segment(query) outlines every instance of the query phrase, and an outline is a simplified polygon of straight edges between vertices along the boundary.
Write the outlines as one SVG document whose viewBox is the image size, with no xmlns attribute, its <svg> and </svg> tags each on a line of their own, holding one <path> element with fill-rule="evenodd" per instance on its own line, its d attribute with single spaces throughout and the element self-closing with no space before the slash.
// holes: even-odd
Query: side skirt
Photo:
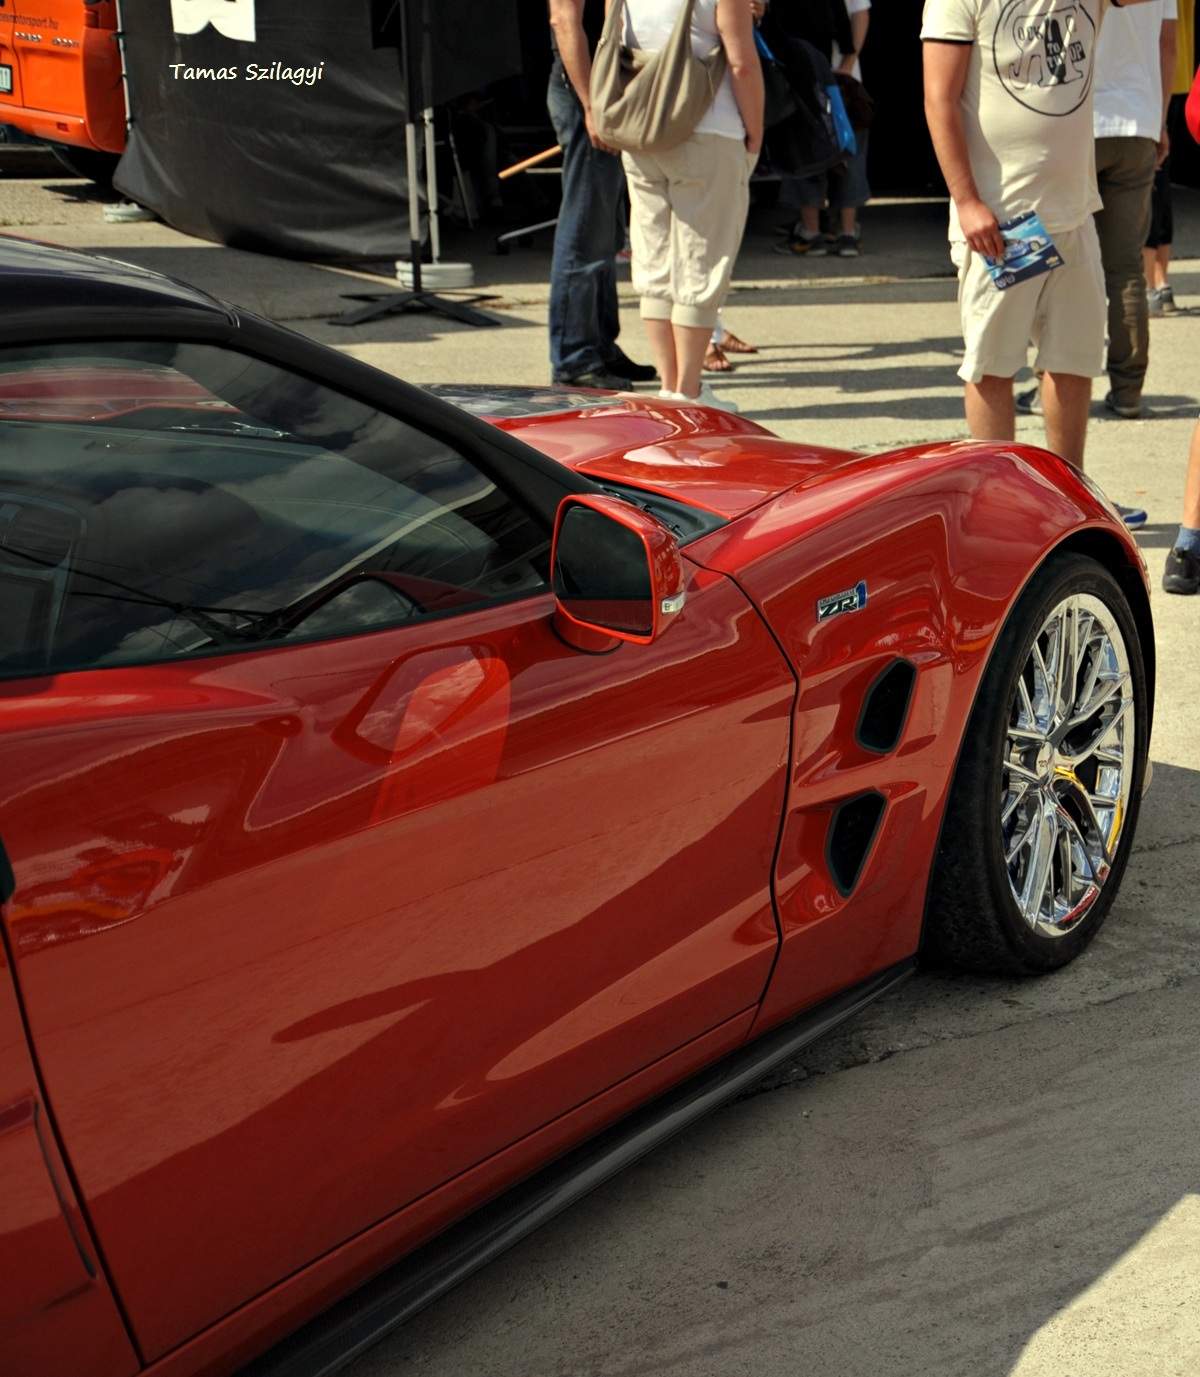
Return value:
<svg viewBox="0 0 1200 1377">
<path fill-rule="evenodd" d="M 595 1188 L 697 1120 L 739 1095 L 764 1075 L 901 983 L 916 967 L 915 957 L 889 968 L 771 1030 L 633 1112 L 508 1191 L 401 1260 L 244 1367 L 236 1377 L 327 1377 L 449 1290 Z"/>
</svg>

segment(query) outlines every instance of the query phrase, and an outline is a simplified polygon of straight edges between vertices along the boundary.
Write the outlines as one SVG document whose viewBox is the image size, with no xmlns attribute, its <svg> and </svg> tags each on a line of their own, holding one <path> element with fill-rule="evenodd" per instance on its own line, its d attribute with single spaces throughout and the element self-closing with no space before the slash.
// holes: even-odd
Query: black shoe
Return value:
<svg viewBox="0 0 1200 1377">
<path fill-rule="evenodd" d="M 557 384 L 561 386 L 601 390 L 628 391 L 630 380 L 619 376 L 605 368 L 599 368 Z"/>
<path fill-rule="evenodd" d="M 822 233 L 799 230 L 791 234 L 784 242 L 773 246 L 773 252 L 787 256 L 796 255 L 807 255 L 811 257 L 828 256 L 830 246 Z"/>
<path fill-rule="evenodd" d="M 1022 414 L 1043 415 L 1043 409 L 1039 383 L 1030 388 L 1016 393 L 1014 399 L 1015 410 Z"/>
<path fill-rule="evenodd" d="M 1123 419 L 1136 420 L 1141 418 L 1143 413 L 1140 399 L 1122 402 L 1117 399 L 1113 391 L 1109 391 L 1106 396 L 1104 403 L 1107 409 L 1117 416 Z"/>
<path fill-rule="evenodd" d="M 606 364 L 607 372 L 632 383 L 648 383 L 658 381 L 658 375 L 654 365 L 638 364 L 629 359 L 619 348 L 614 358 Z"/>
<path fill-rule="evenodd" d="M 1169 593 L 1193 595 L 1200 591 L 1200 559 L 1189 550 L 1173 549 L 1167 556 L 1162 583 L 1164 590 Z"/>
</svg>

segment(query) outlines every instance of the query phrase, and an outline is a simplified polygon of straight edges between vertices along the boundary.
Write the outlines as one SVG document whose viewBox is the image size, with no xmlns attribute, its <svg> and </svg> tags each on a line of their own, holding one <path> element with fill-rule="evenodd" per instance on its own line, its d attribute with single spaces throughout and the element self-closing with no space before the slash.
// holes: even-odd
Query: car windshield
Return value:
<svg viewBox="0 0 1200 1377">
<path fill-rule="evenodd" d="M 486 474 L 446 442 L 345 395 L 255 359 L 206 345 L 147 344 L 0 350 L 0 675 L 17 675 L 160 659 L 291 639 L 347 634 L 546 588 L 548 532 Z"/>
</svg>

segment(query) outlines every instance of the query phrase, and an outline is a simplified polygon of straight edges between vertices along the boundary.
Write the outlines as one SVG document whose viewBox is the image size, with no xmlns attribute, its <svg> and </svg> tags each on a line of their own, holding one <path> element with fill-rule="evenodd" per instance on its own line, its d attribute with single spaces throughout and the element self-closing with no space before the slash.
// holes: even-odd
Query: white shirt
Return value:
<svg viewBox="0 0 1200 1377">
<path fill-rule="evenodd" d="M 631 47 L 650 52 L 657 51 L 665 45 L 672 32 L 684 0 L 627 0 L 624 42 Z M 744 141 L 746 133 L 734 95 L 730 76 L 727 70 L 713 104 L 693 131 L 699 134 L 715 134 Z M 716 22 L 717 0 L 696 0 L 693 12 L 691 31 L 693 54 L 704 58 L 722 44 Z"/>
<path fill-rule="evenodd" d="M 851 18 L 854 14 L 871 9 L 871 0 L 845 0 L 848 12 Z M 839 69 L 843 56 L 835 39 L 832 44 L 831 65 L 835 72 Z M 862 81 L 861 67 L 859 58 L 856 54 L 854 65 L 850 74 L 857 81 Z"/>
<path fill-rule="evenodd" d="M 1101 206 L 1095 171 L 1092 97 L 1096 44 L 1109 0 L 926 0 L 921 38 L 971 44 L 967 76 L 959 107 L 966 135 L 971 169 L 981 198 L 1002 223 L 1028 211 L 1036 211 L 1051 235 L 1078 227 Z M 950 238 L 963 239 L 952 201 Z"/>
<path fill-rule="evenodd" d="M 1097 47 L 1094 101 L 1094 137 L 1141 137 L 1158 141 L 1163 122 L 1160 51 L 1160 32 L 1164 21 L 1177 19 L 1177 0 L 1154 0 L 1140 5 L 1113 9 L 1106 17 Z"/>
</svg>

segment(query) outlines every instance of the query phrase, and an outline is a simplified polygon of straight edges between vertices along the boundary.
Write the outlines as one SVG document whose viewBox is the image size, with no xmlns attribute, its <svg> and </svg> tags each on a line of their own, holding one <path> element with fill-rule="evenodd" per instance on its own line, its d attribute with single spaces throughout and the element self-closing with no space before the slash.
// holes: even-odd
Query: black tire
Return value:
<svg viewBox="0 0 1200 1377">
<path fill-rule="evenodd" d="M 50 144 L 51 148 L 60 163 L 73 175 L 90 180 L 105 189 L 110 189 L 121 155 L 60 144 Z"/>
<path fill-rule="evenodd" d="M 1104 566 L 1080 554 L 1053 555 L 1030 580 L 996 641 L 968 724 L 947 805 L 931 879 L 924 943 L 927 954 L 960 968 L 985 973 L 1036 974 L 1059 968 L 1075 958 L 1099 930 L 1117 893 L 1133 845 L 1148 751 L 1149 694 L 1136 624 L 1123 590 Z M 1049 739 L 1077 720 L 1056 748 L 1081 757 L 1065 776 L 1052 745 L 1039 745 L 1022 725 L 1041 720 L 1028 714 L 1032 702 L 1051 703 L 1049 722 L 1054 720 L 1058 698 L 1037 687 L 1054 681 L 1039 672 L 1037 655 L 1053 655 L 1054 637 L 1047 620 L 1079 596 L 1101 603 L 1122 641 L 1128 677 L 1105 671 L 1088 683 L 1092 662 L 1112 665 L 1104 646 L 1118 654 L 1114 637 L 1090 643 L 1068 677 L 1073 707 L 1081 685 L 1084 711 L 1104 692 L 1105 682 L 1122 684 L 1089 718 L 1068 711 Z M 1089 600 L 1067 613 L 1056 634 L 1065 641 L 1071 624 L 1092 628 L 1088 635 L 1106 634 Z M 1088 811 L 1080 801 L 1095 803 L 1097 790 L 1119 791 L 1112 806 Z M 1061 923 L 1055 923 L 1059 885 L 1066 885 Z M 1023 764 L 1035 761 L 1039 783 L 1029 784 Z M 1120 828 L 1114 849 L 1103 830 Z M 1111 757 L 1126 758 L 1132 745 L 1133 760 L 1114 767 Z M 1063 814 L 1079 820 L 1074 834 Z"/>
</svg>

